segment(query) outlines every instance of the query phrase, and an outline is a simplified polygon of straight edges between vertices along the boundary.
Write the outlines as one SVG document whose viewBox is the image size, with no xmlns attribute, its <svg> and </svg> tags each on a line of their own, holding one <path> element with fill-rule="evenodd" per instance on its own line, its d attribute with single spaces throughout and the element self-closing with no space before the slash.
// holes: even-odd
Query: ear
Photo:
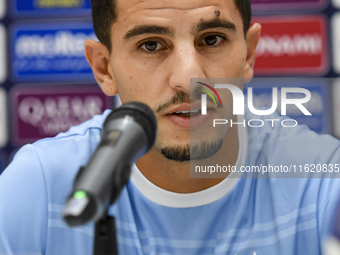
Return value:
<svg viewBox="0 0 340 255">
<path fill-rule="evenodd" d="M 254 70 L 255 58 L 256 54 L 255 54 L 258 43 L 260 38 L 261 32 L 261 25 L 258 23 L 254 23 L 249 29 L 246 36 L 247 50 L 247 55 L 244 72 L 244 78 L 246 83 L 251 81 L 254 75 Z"/>
<path fill-rule="evenodd" d="M 108 50 L 105 45 L 99 42 L 89 39 L 85 41 L 85 55 L 87 60 L 90 65 L 97 83 L 99 84 L 104 93 L 108 96 L 113 96 L 117 94 L 117 89 L 114 78 L 110 62 L 110 54 Z"/>
</svg>

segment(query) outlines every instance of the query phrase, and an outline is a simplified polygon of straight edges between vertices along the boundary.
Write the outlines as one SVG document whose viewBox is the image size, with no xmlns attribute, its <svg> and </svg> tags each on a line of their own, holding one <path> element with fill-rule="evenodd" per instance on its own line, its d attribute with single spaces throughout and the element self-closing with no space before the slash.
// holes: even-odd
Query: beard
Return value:
<svg viewBox="0 0 340 255">
<path fill-rule="evenodd" d="M 161 152 L 167 159 L 178 162 L 187 162 L 193 160 L 201 160 L 206 159 L 214 155 L 221 149 L 227 129 L 222 129 L 216 130 L 209 127 L 209 134 L 215 134 L 207 139 L 210 141 L 202 141 L 202 132 L 195 133 L 194 130 L 190 130 L 190 137 L 191 141 L 196 141 L 191 143 L 188 145 L 183 145 L 169 144 L 165 139 L 161 139 L 160 145 L 159 147 Z M 191 103 L 201 99 L 203 92 L 199 90 L 196 90 L 190 94 L 182 91 L 178 91 L 168 102 L 161 105 L 155 110 L 156 114 L 162 114 L 171 106 L 183 103 Z M 212 103 L 213 103 L 212 99 L 208 98 L 206 99 Z M 217 108 L 222 109 L 221 104 Z M 159 135 L 159 137 L 163 135 Z"/>
<path fill-rule="evenodd" d="M 182 146 L 168 146 L 164 148 L 161 149 L 161 152 L 167 159 L 172 160 L 178 162 L 186 162 L 192 160 L 202 160 L 210 157 L 214 155 L 219 151 L 222 146 L 223 142 L 223 138 L 213 142 L 203 142 L 199 144 Z"/>
</svg>

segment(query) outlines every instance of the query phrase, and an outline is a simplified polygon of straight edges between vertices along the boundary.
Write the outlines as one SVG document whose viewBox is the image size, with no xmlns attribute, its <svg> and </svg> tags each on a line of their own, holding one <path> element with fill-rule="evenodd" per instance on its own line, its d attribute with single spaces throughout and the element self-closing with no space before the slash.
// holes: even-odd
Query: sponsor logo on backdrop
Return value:
<svg viewBox="0 0 340 255">
<path fill-rule="evenodd" d="M 322 16 L 303 16 L 274 16 L 263 18 L 256 17 L 252 20 L 261 24 L 262 28 L 261 36 L 256 53 L 256 57 L 255 74 L 262 75 L 274 75 L 287 74 L 285 75 L 302 74 L 322 75 L 327 72 L 329 67 L 328 62 L 327 38 L 326 33 L 327 28 L 325 20 Z"/>
<path fill-rule="evenodd" d="M 69 17 L 82 16 L 87 17 L 90 15 L 91 7 L 91 0 L 11 0 L 11 12 L 13 16 L 18 17 L 52 17 Z"/>
<path fill-rule="evenodd" d="M 310 10 L 319 10 L 326 7 L 327 1 L 325 0 L 251 0 L 252 4 L 252 7 L 254 11 L 266 11 L 281 10 L 285 10 L 292 11 L 309 9 Z"/>
<path fill-rule="evenodd" d="M 0 83 L 2 83 L 6 80 L 7 76 L 7 61 L 6 56 L 7 58 L 6 48 L 7 50 L 6 40 L 7 36 L 6 35 L 6 30 L 4 26 L 0 24 Z"/>
<path fill-rule="evenodd" d="M 59 81 L 78 80 L 94 80 L 91 69 L 84 55 L 84 41 L 89 38 L 97 40 L 92 27 L 92 23 L 88 22 L 53 22 L 46 24 L 37 23 L 23 24 L 24 23 L 14 25 L 11 30 L 12 38 L 11 60 L 12 64 L 12 76 L 15 81 L 48 81 L 55 80 Z"/>
<path fill-rule="evenodd" d="M 7 112 L 7 108 L 6 93 L 4 89 L 0 88 L 0 147 L 2 147 L 6 145 L 7 143 L 8 131 Z"/>
<path fill-rule="evenodd" d="M 30 142 L 46 137 L 54 136 L 61 132 L 67 131 L 71 127 L 79 124 L 91 118 L 96 114 L 100 114 L 106 109 L 112 108 L 112 98 L 106 97 L 97 85 L 88 85 L 84 86 L 80 85 L 61 85 L 59 86 L 41 86 L 37 87 L 23 86 L 15 86 L 11 92 L 13 132 L 13 140 L 16 145 L 21 145 L 25 143 Z"/>
<path fill-rule="evenodd" d="M 340 35 L 339 31 L 340 21 L 340 13 L 336 13 L 332 18 L 331 21 L 333 45 L 333 65 L 334 71 L 340 74 Z"/>
</svg>

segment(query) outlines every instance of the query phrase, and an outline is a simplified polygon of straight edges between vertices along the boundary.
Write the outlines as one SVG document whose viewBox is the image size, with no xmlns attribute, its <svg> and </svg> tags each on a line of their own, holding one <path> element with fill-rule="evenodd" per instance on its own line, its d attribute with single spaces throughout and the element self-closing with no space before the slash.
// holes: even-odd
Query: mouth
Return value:
<svg viewBox="0 0 340 255">
<path fill-rule="evenodd" d="M 183 104 L 185 105 L 178 106 L 175 108 L 170 109 L 165 115 L 169 121 L 177 127 L 183 129 L 192 129 L 201 128 L 203 124 L 207 122 L 210 117 L 209 116 L 213 109 L 209 107 L 207 108 L 208 115 L 202 115 L 202 113 L 201 104 Z"/>
<path fill-rule="evenodd" d="M 181 117 L 187 118 L 194 117 L 198 115 L 201 115 L 201 108 L 197 108 L 199 109 L 191 110 L 186 110 L 178 111 L 171 113 L 171 114 Z"/>
</svg>

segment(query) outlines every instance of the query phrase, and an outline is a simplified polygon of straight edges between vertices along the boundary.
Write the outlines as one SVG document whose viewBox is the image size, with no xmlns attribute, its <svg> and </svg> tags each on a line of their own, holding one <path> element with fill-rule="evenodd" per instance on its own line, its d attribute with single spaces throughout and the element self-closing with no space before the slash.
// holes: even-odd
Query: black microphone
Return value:
<svg viewBox="0 0 340 255">
<path fill-rule="evenodd" d="M 79 226 L 91 221 L 98 221 L 104 214 L 110 205 L 114 203 L 119 196 L 120 192 L 127 183 L 129 179 L 131 171 L 131 166 L 135 162 L 152 148 L 156 140 L 157 126 L 157 121 L 154 112 L 147 105 L 137 102 L 129 102 L 114 110 L 107 118 L 103 126 L 101 141 L 90 159 L 86 167 L 80 169 L 74 183 L 73 190 L 68 199 L 63 214 L 64 219 L 69 226 Z"/>
</svg>

